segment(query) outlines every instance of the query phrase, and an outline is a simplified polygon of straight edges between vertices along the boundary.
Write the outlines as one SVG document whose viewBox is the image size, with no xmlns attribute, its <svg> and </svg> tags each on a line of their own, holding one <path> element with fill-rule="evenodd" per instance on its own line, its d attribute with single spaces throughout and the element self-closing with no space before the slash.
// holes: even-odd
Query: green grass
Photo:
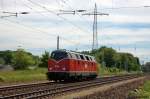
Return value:
<svg viewBox="0 0 150 99">
<path fill-rule="evenodd" d="M 144 85 L 145 86 L 139 87 L 141 88 L 134 90 L 136 91 L 131 91 L 129 95 L 130 96 L 135 96 L 140 98 L 141 99 L 150 99 L 150 80 L 148 81 L 146 81 Z"/>
<path fill-rule="evenodd" d="M 121 70 L 117 68 L 113 67 L 114 68 L 109 68 L 101 66 L 98 66 L 98 70 L 99 76 L 103 76 L 107 75 L 110 76 L 108 75 L 112 76 L 110 75 L 116 75 L 127 74 L 127 72 L 123 70 Z"/>
<path fill-rule="evenodd" d="M 18 70 L 14 71 L 0 72 L 0 84 L 9 83 L 24 82 L 28 82 L 37 81 L 46 80 L 47 78 L 46 76 L 47 68 L 30 68 L 30 70 Z M 116 68 L 109 68 L 98 66 L 98 71 L 100 76 L 101 76 L 109 75 L 107 76 L 115 75 L 125 74 L 128 72 L 121 70 L 120 70 Z"/>
<path fill-rule="evenodd" d="M 14 71 L 0 72 L 0 83 L 7 83 L 12 82 L 10 83 L 17 82 L 24 82 L 33 81 L 46 80 L 46 75 L 47 69 L 45 68 L 35 68 L 37 69 L 29 70 L 20 70 Z"/>
<path fill-rule="evenodd" d="M 138 93 L 139 95 L 140 96 L 145 97 L 146 95 L 147 99 L 150 99 L 150 80 L 148 81 L 146 81 L 146 82 L 142 88 L 141 89 L 140 88 Z M 144 97 L 143 99 L 145 99 Z"/>
</svg>

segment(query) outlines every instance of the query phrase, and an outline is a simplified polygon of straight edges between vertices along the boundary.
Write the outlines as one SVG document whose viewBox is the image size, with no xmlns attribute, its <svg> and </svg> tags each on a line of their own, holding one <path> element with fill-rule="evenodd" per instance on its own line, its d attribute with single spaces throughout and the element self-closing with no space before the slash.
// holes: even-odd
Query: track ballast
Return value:
<svg viewBox="0 0 150 99">
<path fill-rule="evenodd" d="M 106 77 L 98 78 L 94 80 L 78 82 L 70 83 L 64 83 L 66 82 L 59 83 L 49 82 L 33 84 L 29 84 L 23 85 L 13 86 L 1 87 L 0 90 L 0 99 L 14 99 L 18 98 L 33 99 L 42 99 L 51 98 L 56 96 L 66 94 L 64 93 L 72 92 L 85 89 L 88 88 L 99 86 L 101 86 L 107 84 L 113 83 L 125 80 L 136 78 L 142 76 L 138 74 L 127 74 L 129 75 L 116 76 L 110 77 Z"/>
</svg>

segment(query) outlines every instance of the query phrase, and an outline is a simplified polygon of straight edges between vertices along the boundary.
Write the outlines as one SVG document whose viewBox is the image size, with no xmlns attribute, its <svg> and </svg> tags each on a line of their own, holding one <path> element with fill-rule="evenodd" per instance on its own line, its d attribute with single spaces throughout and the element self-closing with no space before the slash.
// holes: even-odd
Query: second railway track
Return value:
<svg viewBox="0 0 150 99">
<path fill-rule="evenodd" d="M 93 87 L 102 85 L 106 84 L 113 83 L 121 81 L 138 77 L 142 76 L 140 75 L 134 74 L 130 75 L 132 74 L 128 75 L 118 76 L 108 77 L 98 78 L 94 80 L 80 82 L 72 83 L 52 83 L 48 82 L 44 83 L 34 84 L 29 85 L 17 86 L 6 87 L 0 88 L 0 95 L 1 93 L 0 99 L 23 99 L 21 98 L 28 99 L 43 99 L 57 96 L 68 92 L 72 92 L 74 91 L 83 89 Z"/>
</svg>

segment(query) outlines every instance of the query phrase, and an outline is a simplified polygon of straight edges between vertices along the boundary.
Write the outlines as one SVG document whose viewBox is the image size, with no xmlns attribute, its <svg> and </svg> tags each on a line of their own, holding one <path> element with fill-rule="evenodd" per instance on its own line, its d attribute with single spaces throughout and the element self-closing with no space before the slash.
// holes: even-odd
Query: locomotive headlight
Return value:
<svg viewBox="0 0 150 99">
<path fill-rule="evenodd" d="M 51 66 L 49 69 L 50 70 L 52 70 Z"/>
<path fill-rule="evenodd" d="M 65 71 L 67 69 L 65 67 L 61 69 Z"/>
</svg>

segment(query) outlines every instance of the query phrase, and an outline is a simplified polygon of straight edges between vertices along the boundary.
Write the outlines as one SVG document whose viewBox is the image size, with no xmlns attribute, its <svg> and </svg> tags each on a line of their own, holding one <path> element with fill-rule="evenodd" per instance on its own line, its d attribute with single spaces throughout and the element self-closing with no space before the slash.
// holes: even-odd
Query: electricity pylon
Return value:
<svg viewBox="0 0 150 99">
<path fill-rule="evenodd" d="M 59 36 L 57 36 L 57 50 L 59 50 Z"/>
<path fill-rule="evenodd" d="M 94 16 L 93 27 L 93 39 L 92 46 L 92 50 L 94 50 L 98 48 L 98 39 L 97 26 L 97 16 L 99 15 L 103 16 L 101 15 L 108 15 L 106 16 L 110 15 L 106 13 L 101 13 L 97 11 L 97 6 L 95 2 L 95 7 L 93 12 L 89 13 L 81 14 L 84 15 L 93 15 Z"/>
<path fill-rule="evenodd" d="M 108 15 L 106 16 L 110 15 L 106 13 L 101 13 L 97 11 L 97 6 L 95 2 L 95 7 L 93 12 L 81 14 L 84 15 L 90 15 L 88 16 L 93 15 L 94 16 L 93 27 L 93 36 L 92 49 L 93 50 L 98 48 L 98 39 L 97 26 L 97 16 L 99 15 L 103 16 L 101 15 Z M 88 10 L 61 10 L 62 13 L 58 13 L 58 15 L 63 14 L 73 14 L 74 15 L 78 12 L 83 13 L 81 12 L 85 12 Z"/>
</svg>

